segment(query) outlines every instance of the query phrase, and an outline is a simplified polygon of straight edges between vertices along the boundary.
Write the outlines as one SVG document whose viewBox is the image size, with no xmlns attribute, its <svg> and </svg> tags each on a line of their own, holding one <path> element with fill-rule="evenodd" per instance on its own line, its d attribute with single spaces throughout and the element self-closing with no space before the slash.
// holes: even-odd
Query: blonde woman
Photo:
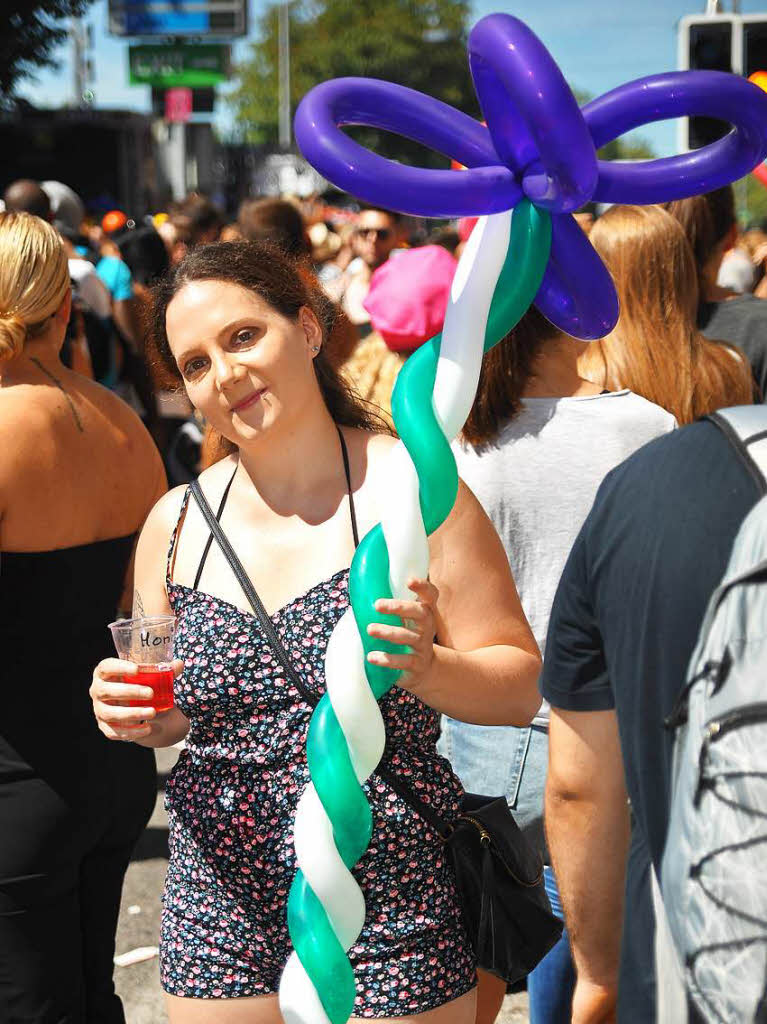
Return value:
<svg viewBox="0 0 767 1024">
<path fill-rule="evenodd" d="M 659 207 L 614 206 L 598 219 L 589 237 L 615 281 L 620 303 L 620 318 L 611 334 L 588 345 L 578 362 L 579 373 L 602 387 L 612 389 L 627 388 L 671 412 L 681 426 L 720 407 L 752 403 L 752 378 L 749 365 L 739 348 L 703 337 L 697 326 L 699 288 L 693 252 L 682 228 L 672 215 Z"/>
<path fill-rule="evenodd" d="M 150 507 L 166 488 L 161 460 L 139 419 L 111 392 L 66 368 L 59 359 L 72 302 L 68 264 L 59 236 L 49 224 L 27 213 L 0 214 L 0 496 L 0 619 L 2 623 L 4 699 L 0 730 L 0 1021 L 123 1024 L 124 1014 L 111 980 L 114 937 L 124 873 L 134 844 L 150 815 L 156 791 L 152 752 L 134 746 L 106 744 L 93 721 L 88 696 L 89 664 L 110 651 L 107 623 L 115 615 L 124 587 L 131 588 L 129 565 L 136 533 Z"/>
</svg>

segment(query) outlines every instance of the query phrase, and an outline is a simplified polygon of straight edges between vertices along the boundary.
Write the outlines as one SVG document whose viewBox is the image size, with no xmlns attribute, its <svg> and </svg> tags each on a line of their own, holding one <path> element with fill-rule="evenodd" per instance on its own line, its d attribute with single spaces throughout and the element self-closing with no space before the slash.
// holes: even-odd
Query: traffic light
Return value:
<svg viewBox="0 0 767 1024">
<path fill-rule="evenodd" d="M 680 65 L 691 70 L 707 70 L 733 72 L 733 48 L 736 26 L 732 17 L 724 16 L 696 17 L 683 18 L 680 27 Z M 729 125 L 716 119 L 704 117 L 686 118 L 686 138 L 682 139 L 684 149 L 696 149 L 719 139 L 729 131 Z"/>
<path fill-rule="evenodd" d="M 767 72 L 767 17 L 756 21 L 745 17 L 742 24 L 743 42 L 742 51 L 743 55 L 742 68 L 742 74 L 749 78 L 758 72 Z"/>
<path fill-rule="evenodd" d="M 680 20 L 678 42 L 678 64 L 681 69 L 724 71 L 748 77 L 760 71 L 767 72 L 767 15 L 726 15 L 717 14 L 708 16 L 687 15 Z M 681 121 L 679 142 L 682 149 L 695 149 L 715 141 L 725 135 L 731 129 L 727 123 L 712 118 L 692 117 Z"/>
</svg>

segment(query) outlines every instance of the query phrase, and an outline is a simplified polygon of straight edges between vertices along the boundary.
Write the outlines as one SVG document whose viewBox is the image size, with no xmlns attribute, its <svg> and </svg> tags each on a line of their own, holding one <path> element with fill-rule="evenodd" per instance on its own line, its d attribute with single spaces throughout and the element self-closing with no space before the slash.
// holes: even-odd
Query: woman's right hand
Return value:
<svg viewBox="0 0 767 1024">
<path fill-rule="evenodd" d="M 145 706 L 139 707 L 128 706 L 130 701 L 151 699 L 153 695 L 152 688 L 125 682 L 124 677 L 135 675 L 138 665 L 112 657 L 101 661 L 95 668 L 89 693 L 92 700 L 94 714 L 100 730 L 108 739 L 134 742 L 148 737 L 152 731 L 151 721 L 158 715 L 154 708 Z M 174 676 L 179 676 L 184 664 L 177 659 L 173 662 Z"/>
</svg>

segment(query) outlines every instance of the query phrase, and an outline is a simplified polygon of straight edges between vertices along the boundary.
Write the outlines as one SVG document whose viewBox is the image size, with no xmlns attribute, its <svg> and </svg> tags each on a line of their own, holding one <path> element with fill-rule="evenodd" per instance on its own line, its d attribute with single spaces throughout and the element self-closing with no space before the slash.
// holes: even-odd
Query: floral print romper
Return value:
<svg viewBox="0 0 767 1024">
<path fill-rule="evenodd" d="M 178 623 L 175 653 L 186 665 L 175 685 L 175 703 L 191 721 L 185 747 L 165 789 L 171 844 L 161 931 L 161 974 L 164 990 L 176 996 L 204 998 L 232 998 L 275 993 L 291 949 L 286 920 L 287 895 L 296 869 L 292 822 L 299 797 L 309 780 L 304 743 L 312 708 L 286 679 L 257 618 L 224 600 L 172 581 L 171 557 L 191 493 L 187 490 L 169 552 L 167 593 Z M 364 788 L 373 810 L 373 841 L 353 872 L 364 894 L 367 912 L 363 931 L 349 953 L 357 982 L 356 1017 L 401 1017 L 435 1008 L 469 991 L 476 984 L 475 963 L 461 916 L 454 875 L 446 859 L 442 841 L 422 818 L 374 774 Z M 388 736 L 386 764 L 448 821 L 457 816 L 462 790 L 447 761 L 436 753 L 440 715 L 406 690 L 395 687 L 380 701 Z M 324 691 L 324 658 L 330 634 L 348 606 L 348 570 L 342 570 L 280 608 L 271 619 L 305 687 L 319 695 Z"/>
</svg>

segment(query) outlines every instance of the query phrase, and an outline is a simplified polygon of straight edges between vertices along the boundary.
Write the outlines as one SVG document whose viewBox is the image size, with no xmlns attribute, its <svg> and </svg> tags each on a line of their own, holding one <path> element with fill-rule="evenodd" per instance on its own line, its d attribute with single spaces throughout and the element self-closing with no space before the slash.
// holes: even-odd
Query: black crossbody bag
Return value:
<svg viewBox="0 0 767 1024">
<path fill-rule="evenodd" d="M 380 778 L 432 827 L 442 841 L 455 872 L 465 926 L 479 967 L 513 984 L 529 973 L 562 936 L 563 924 L 552 912 L 543 883 L 542 859 L 522 834 L 512 816 L 505 798 L 465 794 L 459 815 L 455 821 L 447 822 L 386 767 L 380 764 L 374 774 Z M 254 587 L 195 479 L 190 485 L 192 493 L 211 531 L 255 613 L 275 655 L 292 684 L 310 706 L 315 707 L 319 700 L 305 685 L 294 668 L 273 624 Z"/>
</svg>

